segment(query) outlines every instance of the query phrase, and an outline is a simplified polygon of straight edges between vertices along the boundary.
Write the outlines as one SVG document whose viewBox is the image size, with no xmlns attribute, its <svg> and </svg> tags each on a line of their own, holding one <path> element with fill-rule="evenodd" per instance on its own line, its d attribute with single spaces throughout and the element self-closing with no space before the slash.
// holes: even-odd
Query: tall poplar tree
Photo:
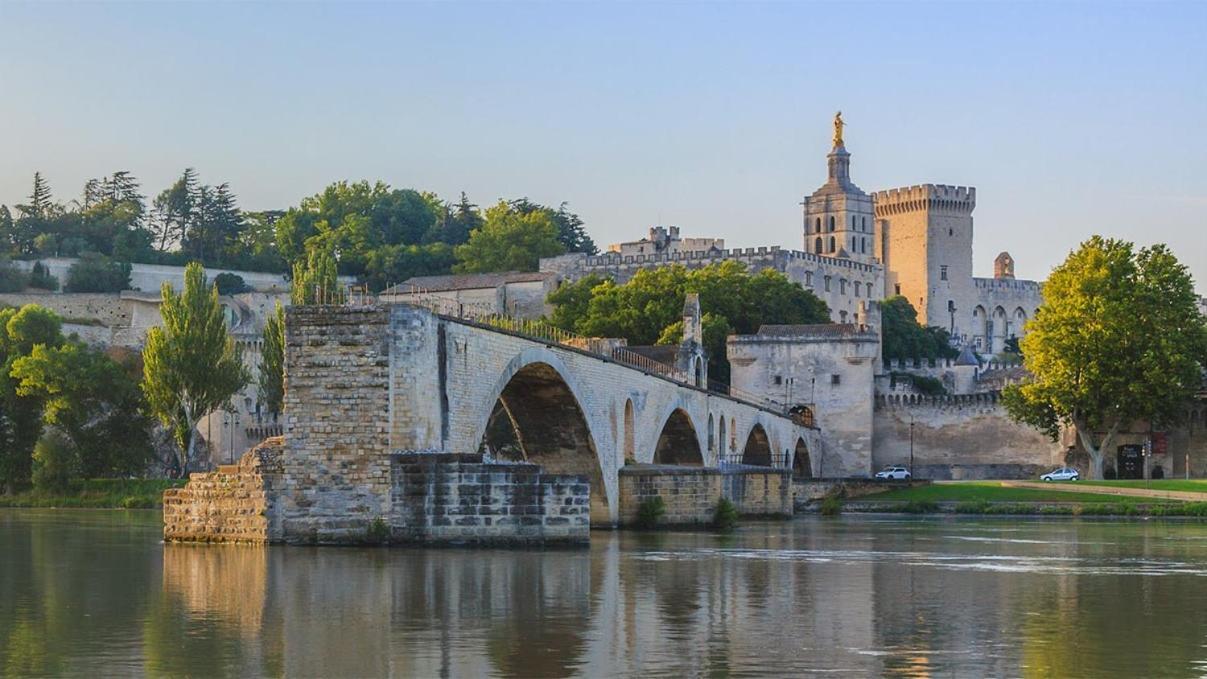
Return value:
<svg viewBox="0 0 1207 679">
<path fill-rule="evenodd" d="M 186 267 L 183 292 L 177 294 L 169 283 L 162 285 L 161 324 L 148 332 L 143 354 L 144 364 L 143 389 L 152 412 L 172 433 L 178 448 L 179 475 L 185 475 L 194 455 L 197 425 L 206 414 L 223 406 L 250 380 L 237 346 L 228 333 L 216 287 L 208 284 L 203 267 L 195 261 Z"/>
<path fill-rule="evenodd" d="M 284 372 L 285 328 L 283 307 L 278 303 L 273 313 L 267 318 L 263 332 L 263 346 L 259 368 L 259 397 L 270 413 L 276 415 L 282 413 L 284 392 Z"/>
</svg>

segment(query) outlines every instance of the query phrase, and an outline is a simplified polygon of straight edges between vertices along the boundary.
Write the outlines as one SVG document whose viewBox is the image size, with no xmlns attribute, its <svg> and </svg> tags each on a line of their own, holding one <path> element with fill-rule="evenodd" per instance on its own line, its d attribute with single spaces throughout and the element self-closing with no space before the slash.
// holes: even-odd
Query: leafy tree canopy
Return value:
<svg viewBox="0 0 1207 679">
<path fill-rule="evenodd" d="M 710 372 L 714 379 L 727 382 L 729 367 L 724 353 L 727 335 L 755 333 L 762 324 L 812 324 L 829 322 L 829 310 L 824 302 L 779 272 L 769 269 L 751 274 L 738 262 L 726 261 L 691 271 L 679 265 L 638 271 L 625 285 L 592 275 L 562 286 L 547 298 L 554 308 L 549 321 L 564 329 L 586 336 L 621 337 L 634 345 L 678 342 L 682 335 L 682 312 L 685 295 L 689 292 L 699 293 L 705 347 L 710 356 Z"/>
<path fill-rule="evenodd" d="M 565 247 L 558 238 L 558 230 L 551 213 L 545 210 L 521 211 L 505 201 L 501 201 L 487 209 L 484 225 L 470 234 L 469 242 L 455 248 L 457 262 L 452 269 L 458 273 L 471 273 L 517 271 L 537 271 L 540 258 L 558 255 L 565 251 Z"/>
<path fill-rule="evenodd" d="M 1197 307 L 1193 283 L 1188 271 L 1163 244 L 1136 251 L 1131 243 L 1096 236 L 1083 243 L 1053 270 L 1042 290 L 1044 301 L 1021 341 L 1024 364 L 1032 378 L 1024 384 L 1007 387 L 1003 402 L 1013 417 L 1056 437 L 1061 426 L 1073 426 L 1091 459 L 1093 478 L 1103 478 L 1105 452 L 1120 429 L 1144 421 L 1159 427 L 1178 421 L 1188 401 L 1202 384 L 1202 367 L 1207 364 L 1207 326 Z"/>
<path fill-rule="evenodd" d="M 894 296 L 881 302 L 882 344 L 883 359 L 905 360 L 920 359 L 953 358 L 959 354 L 951 345 L 948 331 L 942 328 L 933 326 L 923 326 L 917 322 L 917 312 L 910 302 L 903 296 Z"/>
</svg>

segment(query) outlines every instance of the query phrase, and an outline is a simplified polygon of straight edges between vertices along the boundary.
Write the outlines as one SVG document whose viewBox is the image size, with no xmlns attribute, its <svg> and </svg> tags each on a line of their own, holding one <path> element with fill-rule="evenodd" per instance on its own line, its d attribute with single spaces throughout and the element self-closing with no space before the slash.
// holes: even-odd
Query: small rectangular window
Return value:
<svg viewBox="0 0 1207 679">
<path fill-rule="evenodd" d="M 831 276 L 825 276 L 824 288 L 826 292 L 830 292 L 831 288 Z"/>
<path fill-rule="evenodd" d="M 944 281 L 948 280 L 948 269 L 947 265 L 941 265 L 940 270 L 940 278 Z"/>
<path fill-rule="evenodd" d="M 774 381 L 775 385 L 781 385 L 782 383 L 782 376 L 778 375 L 774 376 Z"/>
<path fill-rule="evenodd" d="M 839 385 L 841 382 L 841 376 L 838 374 L 831 374 L 831 385 Z"/>
<path fill-rule="evenodd" d="M 895 284 L 894 288 L 895 290 L 895 294 L 900 296 L 901 292 L 901 288 L 900 284 Z"/>
</svg>

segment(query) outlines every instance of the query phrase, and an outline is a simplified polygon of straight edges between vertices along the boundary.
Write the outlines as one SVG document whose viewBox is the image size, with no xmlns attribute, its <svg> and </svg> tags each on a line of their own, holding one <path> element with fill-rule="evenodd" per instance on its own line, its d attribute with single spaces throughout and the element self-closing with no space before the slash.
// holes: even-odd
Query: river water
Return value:
<svg viewBox="0 0 1207 679">
<path fill-rule="evenodd" d="M 590 550 L 524 551 L 396 548 L 384 549 L 162 545 L 158 512 L 136 511 L 0 510 L 0 675 L 380 676 L 465 677 L 641 676 L 990 676 L 1119 677 L 1203 676 L 1207 670 L 1207 524 L 1189 522 L 849 517 L 746 524 L 731 537 L 700 533 L 595 533 Z"/>
</svg>

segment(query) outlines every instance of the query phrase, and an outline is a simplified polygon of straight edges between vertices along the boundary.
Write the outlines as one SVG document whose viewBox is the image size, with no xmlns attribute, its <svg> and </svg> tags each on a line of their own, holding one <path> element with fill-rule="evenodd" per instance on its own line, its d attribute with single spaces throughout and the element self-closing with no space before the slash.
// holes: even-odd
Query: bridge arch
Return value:
<svg viewBox="0 0 1207 679">
<path fill-rule="evenodd" d="M 542 349 L 529 349 L 515 357 L 500 376 L 492 392 L 493 401 L 488 411 L 490 415 L 482 425 L 476 439 L 481 447 L 504 459 L 521 460 L 539 464 L 548 472 L 585 475 L 590 482 L 590 513 L 593 526 L 610 525 L 613 521 L 614 489 L 606 481 L 613 475 L 604 473 L 605 460 L 601 459 L 596 433 L 600 428 L 590 426 L 591 415 L 582 408 L 581 392 L 568 370 L 552 352 Z"/>
<path fill-rule="evenodd" d="M 755 423 L 749 431 L 743 451 L 741 461 L 744 465 L 767 466 L 773 466 L 773 451 L 768 433 L 761 423 Z"/>
<path fill-rule="evenodd" d="M 655 448 L 653 460 L 655 464 L 666 464 L 692 466 L 703 466 L 704 458 L 699 442 L 699 436 L 687 412 L 681 408 L 675 408 L 666 419 L 660 432 Z"/>
</svg>

